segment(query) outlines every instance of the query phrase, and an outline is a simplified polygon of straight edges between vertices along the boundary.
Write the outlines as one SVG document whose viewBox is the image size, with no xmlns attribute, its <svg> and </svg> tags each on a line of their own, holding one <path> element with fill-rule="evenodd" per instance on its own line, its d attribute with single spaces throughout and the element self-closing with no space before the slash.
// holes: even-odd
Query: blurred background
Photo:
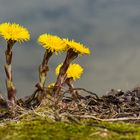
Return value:
<svg viewBox="0 0 140 140">
<path fill-rule="evenodd" d="M 84 68 L 84 73 L 81 78 L 75 84 L 76 87 L 82 87 L 97 93 L 100 95 L 105 94 L 109 90 L 113 88 L 127 90 L 125 89 L 130 89 L 140 84 L 140 19 L 140 0 L 0 0 L 0 23 L 5 22 L 15 22 L 24 26 L 30 30 L 31 36 L 31 40 L 21 44 L 16 44 L 13 49 L 14 54 L 13 59 L 13 69 L 14 81 L 17 88 L 17 92 L 18 97 L 22 97 L 26 95 L 30 95 L 35 89 L 34 86 L 38 80 L 38 67 L 42 60 L 44 54 L 44 50 L 36 41 L 39 35 L 45 32 L 63 37 L 68 37 L 69 39 L 73 39 L 82 43 L 91 49 L 92 53 L 90 56 L 79 57 L 75 62 L 80 63 Z M 5 79 L 5 75 L 3 66 L 5 62 L 5 58 L 4 54 L 6 47 L 6 42 L 0 37 L 0 91 L 6 96 Z M 50 71 L 46 83 L 47 84 L 55 81 L 56 79 L 54 72 L 57 64 L 62 62 L 65 57 L 65 53 L 57 56 L 53 56 L 50 61 Z"/>
</svg>

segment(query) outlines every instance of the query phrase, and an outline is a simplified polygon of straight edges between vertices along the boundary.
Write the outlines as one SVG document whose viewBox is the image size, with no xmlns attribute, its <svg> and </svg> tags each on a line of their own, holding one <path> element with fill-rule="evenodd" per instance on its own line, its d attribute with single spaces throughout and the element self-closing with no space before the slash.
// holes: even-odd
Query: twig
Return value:
<svg viewBox="0 0 140 140">
<path fill-rule="evenodd" d="M 35 111 L 33 107 L 32 106 L 32 110 L 34 114 L 38 116 L 45 117 L 45 115 L 43 114 L 41 114 Z"/>
<path fill-rule="evenodd" d="M 98 121 L 102 121 L 102 119 L 96 117 L 91 115 L 73 115 L 73 117 L 84 119 L 93 119 Z"/>
<path fill-rule="evenodd" d="M 75 117 L 83 119 L 92 119 L 105 122 L 112 122 L 125 121 L 138 121 L 139 120 L 140 122 L 140 117 L 127 117 L 119 118 L 105 119 L 101 119 L 91 115 L 72 115 Z"/>
<path fill-rule="evenodd" d="M 111 122 L 125 121 L 140 121 L 140 117 L 122 117 L 124 118 L 120 118 L 108 119 L 102 119 L 102 121 Z"/>
<path fill-rule="evenodd" d="M 94 93 L 83 88 L 73 88 L 73 89 L 65 91 L 63 94 L 64 95 L 66 93 L 71 92 L 69 91 L 81 90 L 86 92 L 92 95 L 94 95 L 98 100 L 99 98 L 96 93 Z"/>
<path fill-rule="evenodd" d="M 81 124 L 79 120 L 74 116 L 68 113 L 63 116 L 65 116 L 70 120 L 78 124 Z"/>
</svg>

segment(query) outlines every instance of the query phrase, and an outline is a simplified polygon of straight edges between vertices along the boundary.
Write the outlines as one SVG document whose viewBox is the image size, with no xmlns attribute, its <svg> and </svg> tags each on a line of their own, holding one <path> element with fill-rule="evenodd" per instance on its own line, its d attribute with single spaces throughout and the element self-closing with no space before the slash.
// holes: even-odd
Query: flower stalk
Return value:
<svg viewBox="0 0 140 140">
<path fill-rule="evenodd" d="M 40 83 L 36 84 L 37 89 L 36 92 L 39 91 L 43 90 L 45 83 L 48 70 L 49 72 L 48 62 L 51 56 L 55 53 L 57 53 L 65 50 L 65 44 L 62 40 L 62 39 L 57 36 L 55 36 L 48 34 L 43 34 L 41 35 L 40 35 L 38 39 L 38 43 L 44 48 L 46 49 L 42 63 L 39 67 L 39 82 Z"/>
<path fill-rule="evenodd" d="M 39 83 L 36 84 L 37 90 L 38 91 L 45 89 L 44 88 L 45 83 L 46 79 L 47 73 L 49 70 L 48 62 L 53 53 L 50 51 L 46 50 L 44 56 L 42 63 L 39 67 Z"/>
<path fill-rule="evenodd" d="M 74 89 L 73 80 L 73 78 L 67 78 L 65 82 L 68 86 L 69 88 L 69 90 L 74 100 L 75 100 L 76 102 L 79 97 L 78 91 L 72 89 Z"/>
<path fill-rule="evenodd" d="M 66 75 L 64 82 L 63 81 L 62 86 L 65 85 L 67 85 L 71 94 L 73 98 L 77 101 L 77 100 L 79 97 L 78 92 L 76 90 L 72 90 L 74 89 L 73 83 L 75 80 L 80 78 L 82 73 L 83 73 L 83 69 L 79 64 L 73 63 L 75 64 L 70 64 L 66 72 L 65 77 Z M 62 66 L 62 64 L 59 64 L 56 68 L 56 75 L 58 75 Z"/>
<path fill-rule="evenodd" d="M 59 76 L 58 74 L 57 80 L 53 89 L 53 92 L 56 97 L 59 95 L 62 87 L 62 84 L 65 82 L 66 78 L 66 73 L 70 64 L 74 59 L 78 57 L 78 53 L 74 51 L 72 50 L 74 49 L 69 49 L 67 52 L 67 54 L 63 64 L 61 68 L 60 69 Z"/>
<path fill-rule="evenodd" d="M 27 107 L 32 106 L 32 107 L 40 104 L 42 100 L 44 97 L 45 85 L 47 74 L 49 70 L 49 68 L 48 64 L 49 60 L 53 54 L 52 52 L 47 49 L 46 49 L 41 65 L 39 67 L 39 82 L 34 86 L 38 89 L 36 89 L 31 97 L 32 98 L 27 99 L 26 102 Z"/>
<path fill-rule="evenodd" d="M 13 82 L 12 67 L 12 55 L 13 57 L 12 49 L 15 43 L 17 42 L 21 42 L 26 41 L 30 39 L 30 35 L 27 29 L 23 27 L 18 24 L 14 23 L 11 23 L 7 22 L 9 23 L 4 23 L 0 24 L 0 36 L 4 38 L 7 42 L 7 48 L 5 52 L 6 62 L 5 66 L 3 67 L 5 67 L 6 79 L 6 84 L 7 92 L 9 103 L 9 107 L 12 111 L 12 112 L 16 111 L 14 109 L 14 107 L 16 103 L 16 89 Z"/>
<path fill-rule="evenodd" d="M 12 65 L 12 53 L 13 55 L 12 50 L 13 45 L 17 42 L 13 40 L 8 40 L 7 43 L 7 50 L 5 51 L 6 63 L 4 67 L 5 67 L 6 79 L 6 85 L 8 97 L 9 103 L 9 107 L 13 107 L 15 105 L 16 97 L 16 89 L 13 82 L 12 68 L 11 63 Z"/>
<path fill-rule="evenodd" d="M 47 74 L 49 70 L 49 68 L 48 63 L 51 57 L 55 52 L 56 54 L 65 50 L 65 46 L 66 46 L 64 42 L 63 43 L 62 39 L 57 36 L 52 35 L 48 34 L 45 33 L 45 34 L 40 35 L 37 40 L 40 45 L 44 48 L 45 48 L 45 52 L 43 60 L 40 66 L 39 67 L 39 81 L 36 85 L 37 89 L 35 90 L 33 95 L 32 98 L 27 101 L 27 104 L 33 104 L 31 105 L 32 107 L 34 103 L 34 99 L 35 101 L 36 99 L 39 104 L 42 99 L 43 99 L 45 91 L 45 85 Z"/>
<path fill-rule="evenodd" d="M 65 80 L 65 75 L 71 62 L 76 58 L 77 58 L 79 54 L 90 54 L 90 50 L 84 46 L 84 45 L 74 41 L 74 40 L 69 41 L 68 39 L 63 39 L 64 43 L 65 42 L 67 49 L 67 54 L 64 62 L 63 63 L 62 68 L 61 66 L 60 71 L 57 78 L 55 85 L 53 89 L 54 96 L 57 97 L 58 95 L 58 98 L 61 90 L 61 88 Z"/>
</svg>

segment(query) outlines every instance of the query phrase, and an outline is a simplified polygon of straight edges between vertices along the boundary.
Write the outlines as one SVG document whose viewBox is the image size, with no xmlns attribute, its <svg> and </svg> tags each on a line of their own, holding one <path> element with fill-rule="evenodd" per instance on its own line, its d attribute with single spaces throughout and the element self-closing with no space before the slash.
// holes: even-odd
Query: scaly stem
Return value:
<svg viewBox="0 0 140 140">
<path fill-rule="evenodd" d="M 36 85 L 37 89 L 35 90 L 33 94 L 30 98 L 26 100 L 26 105 L 27 107 L 36 106 L 40 104 L 44 96 L 44 89 L 47 73 L 49 71 L 48 62 L 53 53 L 47 50 L 46 49 L 43 60 L 40 66 L 39 67 L 39 81 Z"/>
<path fill-rule="evenodd" d="M 12 65 L 11 67 L 12 59 L 12 49 L 13 45 L 17 42 L 16 41 L 10 40 L 8 41 L 7 42 L 7 50 L 5 51 L 6 63 L 4 67 L 5 67 L 6 79 L 7 77 L 6 81 L 6 85 L 8 97 L 8 99 L 10 102 L 9 107 L 13 109 L 13 108 L 15 104 L 16 90 L 16 89 L 13 83 L 12 70 Z"/>
<path fill-rule="evenodd" d="M 58 74 L 57 80 L 53 89 L 54 95 L 57 96 L 59 95 L 62 85 L 66 79 L 66 75 L 65 77 L 68 68 L 70 64 L 78 55 L 78 53 L 74 52 L 73 49 L 69 49 L 66 56 L 65 60 L 61 68 L 60 69 L 59 76 Z"/>
<path fill-rule="evenodd" d="M 49 72 L 48 62 L 53 53 L 47 50 L 46 51 L 44 55 L 44 57 L 42 63 L 39 67 L 39 83 L 36 84 L 37 90 L 43 90 L 45 83 L 48 70 Z"/>
</svg>

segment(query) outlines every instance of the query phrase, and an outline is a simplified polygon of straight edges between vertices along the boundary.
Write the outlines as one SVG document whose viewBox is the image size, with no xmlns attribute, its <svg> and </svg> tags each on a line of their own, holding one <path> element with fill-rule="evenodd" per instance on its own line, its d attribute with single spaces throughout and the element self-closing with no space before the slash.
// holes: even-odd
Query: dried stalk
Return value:
<svg viewBox="0 0 140 140">
<path fill-rule="evenodd" d="M 75 91 L 75 90 L 78 91 L 78 90 L 81 91 L 87 92 L 87 93 L 92 95 L 95 96 L 96 99 L 100 99 L 99 98 L 96 93 L 94 93 L 83 88 L 74 88 L 72 89 L 70 90 L 70 89 L 64 92 L 63 95 L 66 93 L 70 92 L 72 90 Z"/>
<path fill-rule="evenodd" d="M 0 93 L 0 110 L 2 108 L 6 108 L 7 110 L 8 106 L 8 105 L 6 101 L 1 95 Z"/>
<path fill-rule="evenodd" d="M 105 119 L 101 119 L 96 117 L 92 115 L 74 115 L 72 116 L 77 118 L 84 119 L 93 119 L 98 121 L 109 122 L 113 122 L 126 121 L 140 121 L 140 117 L 129 117 L 117 118 Z"/>
</svg>

